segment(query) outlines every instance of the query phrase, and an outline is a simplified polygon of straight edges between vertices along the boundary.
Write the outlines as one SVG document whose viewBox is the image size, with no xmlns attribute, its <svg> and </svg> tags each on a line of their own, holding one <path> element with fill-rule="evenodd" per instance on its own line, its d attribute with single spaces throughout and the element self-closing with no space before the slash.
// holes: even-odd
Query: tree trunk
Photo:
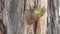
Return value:
<svg viewBox="0 0 60 34">
<path fill-rule="evenodd" d="M 26 34 L 24 32 L 25 28 L 24 30 L 25 27 L 24 22 L 24 0 L 5 0 L 5 7 L 3 13 L 3 21 L 5 25 L 7 30 L 7 34 Z"/>
<path fill-rule="evenodd" d="M 49 0 L 38 0 L 38 9 L 44 7 L 46 8 L 46 10 L 43 16 L 38 19 L 38 21 L 37 32 L 36 34 L 40 34 L 38 33 L 43 34 L 47 34 L 47 1 Z"/>
<path fill-rule="evenodd" d="M 44 0 L 37 0 L 39 1 L 35 0 L 5 0 L 5 3 L 3 13 L 3 24 L 4 24 L 6 28 L 7 34 L 46 34 L 47 24 L 47 0 L 43 1 Z M 42 17 L 38 19 L 37 26 L 36 25 L 35 21 L 32 17 L 32 15 L 35 9 L 35 5 L 36 5 L 38 9 L 44 6 L 46 8 L 46 12 L 45 13 Z M 43 3 L 44 1 L 45 3 L 46 4 Z M 42 4 L 41 5 L 41 3 L 42 3 Z M 36 30 L 36 28 L 37 28 L 37 29 Z"/>
</svg>

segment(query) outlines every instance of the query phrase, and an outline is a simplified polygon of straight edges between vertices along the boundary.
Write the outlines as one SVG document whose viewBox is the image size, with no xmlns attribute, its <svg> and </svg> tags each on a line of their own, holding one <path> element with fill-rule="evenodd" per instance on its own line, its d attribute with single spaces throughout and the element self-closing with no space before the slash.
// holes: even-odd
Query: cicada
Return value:
<svg viewBox="0 0 60 34">
<path fill-rule="evenodd" d="M 36 19 L 37 19 L 43 16 L 46 10 L 46 9 L 47 8 L 43 7 L 39 9 L 35 9 L 32 15 L 33 18 Z"/>
</svg>

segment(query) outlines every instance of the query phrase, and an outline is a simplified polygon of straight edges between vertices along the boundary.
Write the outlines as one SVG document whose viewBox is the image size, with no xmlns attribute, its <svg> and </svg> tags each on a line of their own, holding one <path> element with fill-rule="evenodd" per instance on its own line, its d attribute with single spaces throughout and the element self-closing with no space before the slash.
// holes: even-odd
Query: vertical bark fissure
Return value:
<svg viewBox="0 0 60 34">
<path fill-rule="evenodd" d="M 34 24 L 35 24 L 34 30 L 34 34 L 36 34 L 38 22 L 37 23 L 37 19 Z"/>
<path fill-rule="evenodd" d="M 34 27 L 34 34 L 36 34 L 38 24 L 37 20 L 35 20 Z M 38 8 L 38 0 L 35 0 L 34 3 L 34 10 Z"/>
<path fill-rule="evenodd" d="M 50 29 L 52 30 L 47 32 L 51 32 L 47 34 L 54 34 L 55 22 L 54 24 L 55 15 L 55 11 L 54 0 L 48 0 L 48 19 L 49 17 L 48 21 L 50 18 L 49 24 L 51 24 L 47 26 L 50 27 L 48 26 L 52 27 Z M 49 16 L 49 14 L 50 14 L 50 15 Z"/>
<path fill-rule="evenodd" d="M 6 33 L 6 28 L 4 24 L 3 25 L 3 21 L 4 20 L 0 19 L 0 34 L 6 34 L 7 32 Z"/>
<path fill-rule="evenodd" d="M 11 28 L 11 33 L 13 34 L 17 34 L 17 28 L 19 27 L 17 27 L 19 23 L 18 24 L 18 20 L 17 16 L 18 18 L 17 14 L 18 16 L 17 12 L 18 2 L 18 0 L 12 0 L 11 3 L 10 10 L 9 15 L 10 13 L 9 20 L 11 20 L 10 24 Z"/>
<path fill-rule="evenodd" d="M 5 0 L 0 0 L 0 34 L 6 34 L 6 28 L 3 22 L 3 12 L 5 5 Z"/>
</svg>

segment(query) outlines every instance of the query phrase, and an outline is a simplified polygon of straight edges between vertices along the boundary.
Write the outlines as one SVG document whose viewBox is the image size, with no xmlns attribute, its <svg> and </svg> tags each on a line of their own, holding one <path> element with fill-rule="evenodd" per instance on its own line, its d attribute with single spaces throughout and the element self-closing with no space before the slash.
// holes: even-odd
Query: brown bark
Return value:
<svg viewBox="0 0 60 34">
<path fill-rule="evenodd" d="M 43 34 L 48 34 L 46 33 L 47 31 L 47 0 L 37 0 L 39 1 L 38 4 L 38 9 L 44 7 L 46 8 L 45 14 L 41 17 L 38 19 L 38 23 L 37 30 L 36 34 L 40 34 L 38 33 Z"/>
<path fill-rule="evenodd" d="M 25 26 L 26 24 L 27 34 L 34 34 L 34 18 L 33 20 L 32 15 L 34 8 L 34 0 L 26 0 L 26 3 L 25 14 L 26 23 Z"/>
<path fill-rule="evenodd" d="M 34 34 L 34 30 L 35 24 L 34 26 L 35 23 L 35 21 L 32 17 L 32 13 L 34 12 L 35 6 L 34 8 L 35 3 L 34 5 L 34 0 L 26 0 L 26 5 L 24 5 L 25 1 L 23 0 L 5 0 L 5 6 L 3 12 L 3 22 L 4 24 L 7 28 L 7 34 Z M 47 10 L 44 15 L 44 17 L 43 15 L 40 19 L 39 17 L 37 24 L 38 23 L 36 34 L 40 34 L 46 34 L 47 20 L 46 22 L 47 16 Z M 38 7 L 37 5 L 38 8 L 37 9 L 41 8 L 43 6 L 39 3 L 42 1 L 38 0 Z M 44 31 L 44 33 L 43 33 L 43 29 Z M 45 7 L 47 7 L 46 5 Z M 24 11 L 24 9 L 25 9 L 25 10 Z M 44 25 L 43 26 L 43 24 L 44 24 Z M 46 29 L 44 29 L 44 28 L 45 28 Z"/>
</svg>

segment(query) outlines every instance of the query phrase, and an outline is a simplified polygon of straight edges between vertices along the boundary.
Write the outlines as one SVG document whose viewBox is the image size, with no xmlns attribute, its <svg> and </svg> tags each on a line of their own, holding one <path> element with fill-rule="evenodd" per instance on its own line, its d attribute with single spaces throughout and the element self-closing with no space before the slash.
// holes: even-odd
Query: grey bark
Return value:
<svg viewBox="0 0 60 34">
<path fill-rule="evenodd" d="M 57 1 L 55 0 L 49 0 L 48 3 L 48 34 L 57 34 L 57 29 L 58 21 L 58 17 L 57 10 L 58 10 L 57 7 L 58 9 L 57 5 Z"/>
<path fill-rule="evenodd" d="M 7 34 L 24 34 L 24 0 L 5 0 L 5 7 L 3 13 L 3 22 L 6 27 L 7 31 Z"/>
</svg>

